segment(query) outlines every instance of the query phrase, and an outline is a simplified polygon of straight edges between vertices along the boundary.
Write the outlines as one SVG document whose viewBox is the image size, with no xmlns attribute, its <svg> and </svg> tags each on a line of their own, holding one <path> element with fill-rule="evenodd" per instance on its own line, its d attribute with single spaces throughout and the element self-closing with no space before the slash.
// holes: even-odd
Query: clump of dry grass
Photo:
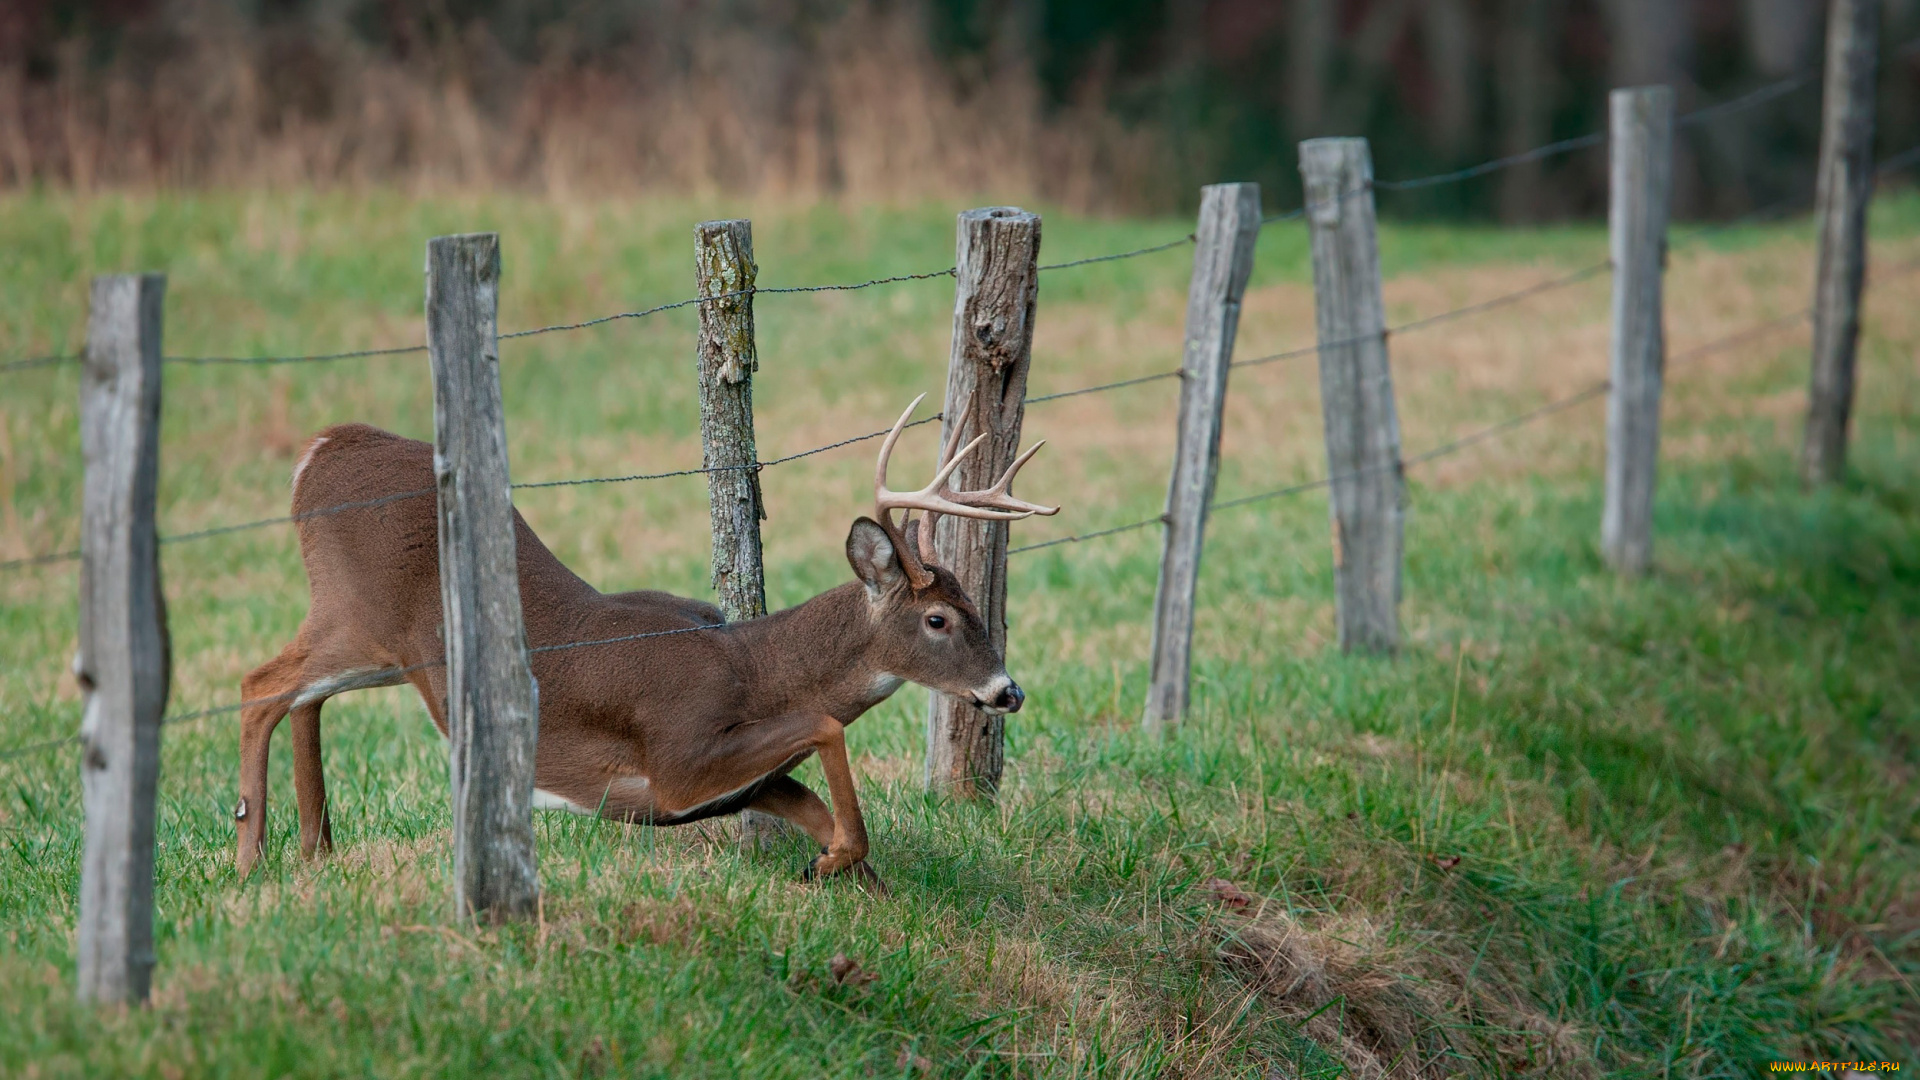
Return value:
<svg viewBox="0 0 1920 1080">
<path fill-rule="evenodd" d="M 1368 914 L 1345 914 L 1306 919 L 1269 907 L 1223 923 L 1221 958 L 1279 1006 L 1279 1010 L 1346 1066 L 1350 1076 L 1364 1080 L 1441 1078 L 1456 1075 L 1463 1059 L 1452 1032 L 1500 1033 L 1493 1046 L 1473 1049 L 1496 1056 L 1505 1074 L 1583 1078 L 1598 1074 L 1577 1029 L 1540 1014 L 1512 991 L 1513 981 L 1484 970 L 1484 958 L 1391 943 L 1378 918 Z"/>
</svg>

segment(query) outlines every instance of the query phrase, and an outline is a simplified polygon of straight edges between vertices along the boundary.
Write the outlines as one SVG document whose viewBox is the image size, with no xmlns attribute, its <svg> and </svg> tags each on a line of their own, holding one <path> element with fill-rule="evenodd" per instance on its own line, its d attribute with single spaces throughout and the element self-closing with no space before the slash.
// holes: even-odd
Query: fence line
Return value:
<svg viewBox="0 0 1920 1080">
<path fill-rule="evenodd" d="M 1581 267 L 1573 272 L 1479 302 L 1387 327 L 1388 336 L 1418 331 L 1578 284 L 1612 268 L 1610 260 Z M 512 487 L 529 489 L 645 481 L 741 469 L 764 469 L 884 436 L 882 429 L 747 466 L 684 469 L 663 472 L 514 483 Z M 369 500 L 353 502 L 293 515 L 283 515 L 160 538 L 163 544 L 183 543 L 352 510 L 431 493 L 431 488 Z M 1678 240 L 1672 250 L 1769 217 L 1808 200 L 1803 196 L 1776 201 L 1730 221 L 1706 225 Z M 1082 388 L 1028 397 L 1025 404 L 1034 404 L 1180 377 L 1181 371 L 1174 369 Z M 1317 354 L 1320 350 L 1369 340 L 1370 334 L 1324 344 L 1313 344 L 1233 362 L 1233 368 L 1259 366 Z M 852 286 L 817 286 L 743 290 L 704 299 L 731 298 L 753 292 L 822 291 L 941 276 L 952 271 L 872 279 Z M 81 552 L 72 549 L 0 561 L 0 572 L 77 560 Z M 1876 168 L 1876 175 L 1887 175 L 1920 163 L 1920 146 L 1912 147 L 1887 159 Z M 1086 261 L 1128 256 L 1191 242 L 1191 235 L 1170 245 Z M 914 427 L 944 419 L 940 413 L 908 424 Z M 334 356 L 375 355 L 383 349 Z M 666 306 L 679 307 L 699 302 L 698 298 Z M 386 352 L 419 351 L 426 347 L 419 346 Z M 45 357 L 31 363 L 59 361 L 60 357 Z M 1043 265 L 1042 270 L 1078 264 Z M 665 308 L 628 314 L 642 315 Z"/>
<path fill-rule="evenodd" d="M 1388 336 L 1418 331 L 1578 284 L 1612 268 L 1609 261 L 1584 266 L 1570 273 L 1491 298 L 1387 327 Z M 662 472 L 513 483 L 516 490 L 646 481 L 745 469 L 760 470 L 885 436 L 885 428 L 750 465 L 683 469 Z M 368 499 L 290 515 L 283 515 L 162 537 L 161 544 L 190 542 L 253 529 L 290 523 L 433 493 L 431 488 Z M 1181 371 L 1176 369 L 1027 398 L 1025 404 L 1035 404 L 1181 377 Z M 1321 350 L 1368 340 L 1374 335 L 1361 335 L 1324 344 L 1313 344 L 1233 362 L 1232 367 L 1253 367 L 1315 355 Z M 1674 249 L 1772 214 L 1798 200 L 1780 200 L 1733 221 L 1707 226 L 1681 239 Z M 79 550 L 72 549 L 0 561 L 0 572 L 78 560 Z M 1883 173 L 1920 163 L 1919 145 L 1891 158 L 1878 169 Z M 911 428 L 943 420 L 942 413 L 910 422 Z"/>
<path fill-rule="evenodd" d="M 1587 388 L 1422 451 L 1397 463 L 1402 468 L 1425 464 L 1606 394 L 1611 383 L 1604 380 Z M 1814 310 L 1809 307 L 1757 323 L 1728 335 L 1670 355 L 1669 366 L 1734 347 L 1787 326 L 1809 320 Z M 282 523 L 434 493 L 431 488 L 274 519 L 163 539 L 164 544 L 268 524 Z M 629 635 L 531 647 L 528 652 L 535 654 L 609 645 L 722 628 L 724 622 Z M 1129 523 L 1011 548 L 1008 556 L 1062 545 L 1084 542 L 1164 523 L 1165 513 Z M 1210 511 L 1230 509 L 1329 487 L 1335 477 L 1323 477 L 1264 492 L 1209 503 Z M 258 706 L 292 699 L 298 691 L 167 716 L 161 723 L 169 727 Z M 78 742 L 78 734 L 16 746 L 0 752 L 2 762 Z M 777 460 L 785 461 L 886 434 L 883 430 Z M 1875 276 L 1882 281 L 1920 271 L 1920 261 L 1914 261 Z M 396 674 L 403 676 L 446 664 L 443 658 L 397 669 Z M 912 427 L 941 420 L 937 415 L 913 422 Z M 666 475 L 692 475 L 708 470 L 687 470 Z"/>
<path fill-rule="evenodd" d="M 1604 381 L 1401 460 L 1399 467 L 1417 466 L 1456 452 L 1532 422 L 1592 400 L 1610 390 L 1610 382 Z M 1788 326 L 1808 320 L 1814 311 L 1809 307 L 1763 321 L 1711 341 L 1669 355 L 1667 362 L 1670 367 L 1743 344 Z M 1011 548 L 1010 555 L 1096 539 L 1165 522 L 1164 514 L 1111 527 Z M 1323 477 L 1269 491 L 1210 503 L 1210 510 L 1221 510 L 1328 487 L 1335 477 Z M 1877 276 L 1883 281 L 1920 271 L 1920 261 L 1904 264 Z M 1363 475 L 1370 469 L 1346 473 L 1342 477 Z M 1336 347 L 1344 342 L 1333 342 L 1328 347 Z"/>
</svg>

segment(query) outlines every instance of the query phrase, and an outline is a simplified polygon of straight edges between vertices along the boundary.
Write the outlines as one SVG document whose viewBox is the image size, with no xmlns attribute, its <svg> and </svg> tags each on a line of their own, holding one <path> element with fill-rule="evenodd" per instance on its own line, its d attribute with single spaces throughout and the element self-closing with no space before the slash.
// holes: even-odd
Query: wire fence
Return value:
<svg viewBox="0 0 1920 1080">
<path fill-rule="evenodd" d="M 1519 303 L 1593 279 L 1612 269 L 1609 259 L 1516 290 L 1386 327 L 1385 336 L 1405 335 Z M 517 490 L 651 481 L 732 471 L 759 471 L 882 437 L 887 430 L 881 429 L 751 464 L 514 483 Z M 884 284 L 952 276 L 950 269 L 875 278 L 851 284 L 740 290 L 572 324 L 559 324 L 501 336 L 511 338 L 580 328 L 624 318 L 635 318 L 708 300 L 735 298 L 759 292 L 790 293 L 857 290 Z M 367 508 L 433 493 L 430 488 L 375 499 L 351 502 L 297 514 L 275 516 L 162 537 L 161 544 L 185 543 Z M 1670 246 L 1674 250 L 1809 205 L 1809 195 L 1781 199 L 1736 218 L 1692 230 Z M 1028 406 L 1182 377 L 1181 369 L 1170 369 L 1114 381 L 1025 398 Z M 1232 362 L 1234 368 L 1261 366 L 1300 358 L 1373 340 L 1374 334 L 1305 345 Z M 0 572 L 78 561 L 79 549 L 70 549 L 0 561 Z M 424 350 L 423 345 L 401 350 L 378 350 L 311 357 L 231 358 L 179 358 L 182 362 L 285 362 Z M 1154 253 L 1193 242 L 1191 235 L 1171 243 L 1042 267 L 1057 269 Z M 1875 168 L 1881 177 L 1920 164 L 1920 145 L 1891 156 Z M 909 423 L 912 428 L 944 419 L 941 413 Z M 37 363 L 61 358 L 38 358 Z"/>
<path fill-rule="evenodd" d="M 1398 471 L 1427 464 L 1601 397 L 1611 388 L 1604 380 L 1582 389 L 1396 461 L 1391 467 Z M 1733 348 L 1811 318 L 1813 308 L 1806 308 L 1763 321 L 1671 355 L 1668 363 L 1675 365 Z M 267 525 L 293 522 L 433 494 L 435 489 L 419 489 L 282 517 L 165 538 L 163 542 L 187 541 Z M 1304 481 L 1258 493 L 1210 501 L 1211 513 L 1329 488 L 1337 482 L 1366 475 L 1367 469 Z M 726 623 L 707 623 L 663 630 L 529 647 L 534 655 L 584 648 L 606 646 L 721 629 Z M 1121 524 L 1010 548 L 1009 556 L 1094 540 L 1164 524 L 1169 519 L 1164 513 Z M 168 715 L 162 724 L 177 725 L 291 700 L 298 691 Z M 721 469 L 691 469 L 664 473 L 519 484 L 515 488 L 647 480 L 707 473 Z M 0 762 L 78 743 L 78 734 L 23 744 L 0 752 Z M 1027 399 L 1034 403 L 1179 376 L 1174 371 Z M 886 435 L 886 429 L 762 463 L 728 468 L 761 468 Z M 387 674 L 400 678 L 445 665 L 443 658 L 395 669 Z M 1920 262 L 1911 262 L 1875 276 L 1882 281 L 1920 271 Z M 915 426 L 937 422 L 944 417 L 938 414 L 910 423 Z"/>
<path fill-rule="evenodd" d="M 954 266 L 931 271 L 877 277 L 857 282 L 802 286 L 756 287 L 669 302 L 646 308 L 500 334 L 500 340 L 515 340 L 639 319 L 691 306 L 759 295 L 840 292 L 956 276 Z M 1606 134 L 1595 131 L 1461 169 L 1403 180 L 1378 180 L 1337 197 L 1344 199 L 1377 190 L 1408 191 L 1459 182 L 1604 143 Z M 1432 462 L 1598 398 L 1610 389 L 1604 381 L 1395 461 L 1390 467 L 1400 471 Z M 1609 271 L 1611 263 L 1604 260 L 1513 291 L 1387 327 L 1381 334 L 1391 337 L 1428 329 L 1577 285 Z M 759 471 L 886 436 L 886 428 L 750 464 L 514 483 L 516 490 L 653 481 L 731 471 Z M 422 488 L 285 515 L 163 536 L 160 543 L 174 545 L 381 506 L 434 494 L 434 488 Z M 197 366 L 306 364 L 425 352 L 425 344 L 290 356 L 168 356 L 166 363 Z M 1701 125 L 1784 97 L 1816 81 L 1817 73 L 1808 72 L 1782 79 L 1728 101 L 1693 110 L 1675 119 L 1681 127 Z M 1668 357 L 1671 364 L 1731 348 L 1809 318 L 1808 309 L 1767 320 Z M 1221 511 L 1322 489 L 1365 473 L 1353 472 L 1305 481 L 1258 493 L 1209 501 L 1209 510 Z M 1151 527 L 1169 520 L 1165 514 L 1011 548 L 1010 556 L 1084 542 Z M 1025 404 L 1037 404 L 1182 378 L 1184 371 L 1173 369 L 1025 398 Z M 724 622 L 532 647 L 533 654 L 611 645 L 718 629 Z M 1039 266 L 1048 272 L 1148 256 L 1195 244 L 1195 233 L 1168 242 Z M 1681 238 L 1682 245 L 1778 215 L 1809 201 L 1803 196 L 1761 207 L 1738 218 L 1698 229 Z M 1372 340 L 1379 335 L 1371 334 L 1312 344 L 1230 363 L 1235 368 L 1269 364 Z M 175 725 L 289 700 L 291 693 L 169 715 L 162 723 Z M 78 355 L 44 355 L 0 363 L 0 374 L 77 363 Z M 81 552 L 69 549 L 0 562 L 2 571 L 78 560 Z M 0 751 L 2 761 L 76 743 L 77 734 L 30 743 Z M 1920 163 L 1920 146 L 1883 160 L 1876 172 L 1881 175 Z M 1301 219 L 1318 205 L 1311 204 L 1262 217 L 1261 226 Z M 400 678 L 445 665 L 439 658 L 390 672 Z M 1918 262 L 1881 276 L 1892 277 L 1920 269 Z M 938 413 L 907 425 L 916 427 L 945 419 Z"/>
</svg>

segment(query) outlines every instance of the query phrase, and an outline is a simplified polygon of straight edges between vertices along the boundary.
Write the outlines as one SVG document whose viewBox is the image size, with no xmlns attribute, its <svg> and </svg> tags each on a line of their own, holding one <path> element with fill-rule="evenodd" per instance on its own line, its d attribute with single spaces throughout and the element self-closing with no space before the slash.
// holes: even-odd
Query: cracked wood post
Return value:
<svg viewBox="0 0 1920 1080">
<path fill-rule="evenodd" d="M 762 542 L 759 523 L 766 518 L 758 476 L 751 379 L 758 366 L 752 292 L 757 274 L 748 219 L 701 222 L 695 230 L 697 296 L 706 297 L 745 294 L 698 304 L 697 367 L 704 468 L 726 470 L 707 473 L 712 544 L 711 579 L 722 612 L 729 622 L 766 615 Z M 787 831 L 781 818 L 751 810 L 740 812 L 740 842 L 747 847 L 763 847 Z"/>
<path fill-rule="evenodd" d="M 1257 183 L 1216 184 L 1203 188 L 1188 304 L 1176 451 L 1167 493 L 1163 555 L 1156 593 L 1151 648 L 1151 678 L 1142 726 L 1156 732 L 1183 719 L 1189 700 L 1193 619 L 1206 519 L 1217 477 L 1223 411 L 1238 321 L 1260 227 L 1260 197 Z"/>
<path fill-rule="evenodd" d="M 106 275 L 94 279 L 81 386 L 81 437 L 85 467 L 78 651 L 73 669 L 84 696 L 80 738 L 85 840 L 81 869 L 77 986 L 81 1001 L 136 1004 L 147 1000 L 155 958 L 152 928 L 155 866 L 155 815 L 162 718 L 169 690 L 170 658 L 155 525 L 161 396 L 161 345 L 164 275 Z"/>
<path fill-rule="evenodd" d="M 988 435 L 982 446 L 960 464 L 951 481 L 958 490 L 991 486 L 1018 453 L 1037 299 L 1041 217 L 1014 207 L 990 207 L 961 212 L 957 221 L 956 297 L 942 430 L 943 445 L 966 403 L 973 402 L 961 443 L 983 432 Z M 964 797 L 992 797 L 997 790 L 1004 765 L 1004 718 L 987 714 L 962 699 L 930 691 L 926 787 Z M 935 529 L 935 559 L 952 571 L 981 612 L 995 649 L 1005 653 L 1008 524 L 942 515 Z"/>
<path fill-rule="evenodd" d="M 1880 18 L 1880 0 L 1833 0 L 1829 16 L 1816 213 L 1819 229 L 1814 304 L 1810 396 L 1801 465 L 1803 480 L 1810 485 L 1835 483 L 1843 477 L 1854 386 L 1861 296 L 1866 264 L 1866 219 L 1874 181 L 1872 155 L 1874 136 L 1876 63 Z"/>
<path fill-rule="evenodd" d="M 433 382 L 439 559 L 446 653 L 456 917 L 496 922 L 533 915 L 540 895 L 531 815 L 538 719 L 537 688 L 531 675 L 517 572 L 515 527 L 500 384 L 496 319 L 500 258 L 497 233 L 436 237 L 427 246 L 426 321 Z"/>
<path fill-rule="evenodd" d="M 1404 480 L 1382 300 L 1370 153 L 1365 138 L 1329 138 L 1304 141 L 1299 146 L 1314 269 L 1316 327 L 1328 469 L 1339 635 L 1343 651 L 1388 654 L 1397 649 L 1404 538 Z"/>
<path fill-rule="evenodd" d="M 1613 282 L 1605 489 L 1601 543 L 1603 557 L 1618 573 L 1631 576 L 1645 573 L 1652 565 L 1652 518 L 1656 481 L 1664 358 L 1663 281 L 1672 182 L 1674 93 L 1666 85 L 1613 90 L 1610 96 L 1610 240 Z"/>
</svg>

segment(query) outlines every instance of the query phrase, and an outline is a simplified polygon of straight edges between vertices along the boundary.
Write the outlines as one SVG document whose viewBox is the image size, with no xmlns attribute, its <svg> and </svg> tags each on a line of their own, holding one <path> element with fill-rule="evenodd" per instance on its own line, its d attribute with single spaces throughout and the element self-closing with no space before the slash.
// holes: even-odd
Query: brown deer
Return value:
<svg viewBox="0 0 1920 1080">
<path fill-rule="evenodd" d="M 886 488 L 887 463 L 918 397 L 881 444 L 875 478 L 876 519 L 857 518 L 845 542 L 855 580 L 785 611 L 728 625 L 714 606 L 652 590 L 603 595 L 565 567 L 515 512 L 519 584 L 539 703 L 535 805 L 657 825 L 681 824 L 751 808 L 789 819 L 824 848 L 804 876 L 851 872 L 878 887 L 844 740 L 844 728 L 907 681 L 966 698 L 994 714 L 1019 711 L 1025 695 L 1007 673 L 979 612 L 953 574 L 930 558 L 935 514 L 1005 521 L 1058 511 L 1011 497 L 1009 483 L 1042 443 L 1022 454 L 991 489 L 954 492 L 948 478 L 985 435 L 954 453 L 966 417 L 954 426 L 932 483 L 905 495 Z M 434 487 L 432 446 L 356 423 L 327 428 L 308 442 L 292 474 L 292 504 L 310 587 L 311 607 L 292 643 L 244 678 L 236 867 L 244 878 L 262 855 L 266 828 L 269 740 L 280 719 L 291 714 L 302 855 L 310 857 L 333 847 L 321 759 L 321 709 L 329 697 L 358 688 L 412 684 L 443 735 L 447 732 L 436 509 L 433 499 L 408 496 Z M 820 756 L 833 808 L 788 773 L 814 753 Z"/>
</svg>

